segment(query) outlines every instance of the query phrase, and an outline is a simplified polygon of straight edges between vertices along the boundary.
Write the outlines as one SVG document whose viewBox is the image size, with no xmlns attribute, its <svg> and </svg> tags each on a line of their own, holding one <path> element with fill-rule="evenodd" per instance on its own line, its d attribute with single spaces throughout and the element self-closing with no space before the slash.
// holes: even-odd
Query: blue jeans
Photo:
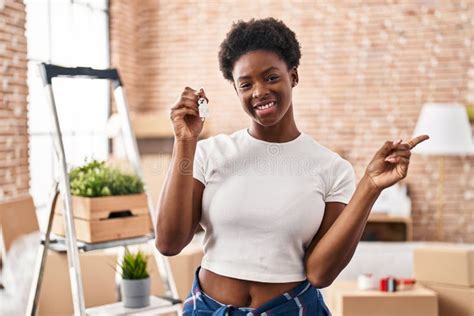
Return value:
<svg viewBox="0 0 474 316">
<path fill-rule="evenodd" d="M 191 291 L 183 304 L 183 316 L 199 316 L 203 315 L 220 316 L 254 316 L 258 315 L 267 316 L 279 315 L 283 316 L 297 316 L 301 315 L 316 316 L 332 316 L 324 301 L 321 292 L 315 287 L 310 284 L 308 280 L 303 281 L 294 288 L 283 294 L 273 299 L 257 308 L 243 307 L 236 307 L 221 303 L 204 293 L 200 287 L 198 275 L 200 267 L 195 271 L 195 276 Z"/>
</svg>

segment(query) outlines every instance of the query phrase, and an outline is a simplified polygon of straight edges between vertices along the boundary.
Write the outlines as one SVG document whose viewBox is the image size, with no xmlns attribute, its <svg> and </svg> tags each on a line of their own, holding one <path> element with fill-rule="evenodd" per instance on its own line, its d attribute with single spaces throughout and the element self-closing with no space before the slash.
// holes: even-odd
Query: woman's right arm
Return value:
<svg viewBox="0 0 474 316">
<path fill-rule="evenodd" d="M 168 171 L 157 206 L 158 217 L 156 225 L 156 247 L 163 255 L 172 256 L 177 254 L 191 241 L 198 226 L 201 214 L 201 204 L 204 185 L 199 181 L 193 178 L 193 164 L 198 138 L 204 123 L 199 116 L 197 101 L 200 97 L 205 97 L 204 91 L 196 91 L 190 88 L 186 88 L 176 103 L 171 109 L 171 118 L 173 122 L 175 137 L 171 162 Z"/>
</svg>

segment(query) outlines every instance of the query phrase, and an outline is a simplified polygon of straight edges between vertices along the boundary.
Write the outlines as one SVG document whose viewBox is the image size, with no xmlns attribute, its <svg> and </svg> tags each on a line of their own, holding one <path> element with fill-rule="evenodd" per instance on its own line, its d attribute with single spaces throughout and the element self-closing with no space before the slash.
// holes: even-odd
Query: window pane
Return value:
<svg viewBox="0 0 474 316">
<path fill-rule="evenodd" d="M 34 61 L 28 61 L 28 87 L 29 91 L 28 102 L 28 118 L 29 132 L 30 134 L 43 133 L 47 133 L 52 130 L 52 126 L 50 106 L 46 101 L 45 90 L 40 76 L 38 63 Z"/>
<path fill-rule="evenodd" d="M 49 46 L 50 39 L 49 36 L 49 22 L 48 24 L 49 11 L 48 0 L 25 0 L 26 8 L 26 25 L 27 47 L 27 53 L 28 59 L 41 60 L 47 61 L 50 55 Z"/>
<path fill-rule="evenodd" d="M 104 69 L 109 67 L 108 34 L 108 22 L 107 1 L 25 0 L 27 13 L 28 69 L 29 101 L 29 114 L 31 190 L 36 205 L 40 207 L 39 217 L 43 216 L 41 209 L 47 206 L 50 191 L 56 170 L 56 160 L 52 145 L 51 131 L 53 130 L 50 105 L 47 101 L 46 94 L 38 70 L 38 63 L 43 62 L 72 67 L 83 66 Z M 109 106 L 109 81 L 102 80 L 55 78 L 52 83 L 68 166 L 72 167 L 83 163 L 85 158 L 107 159 L 108 143 L 105 128 Z"/>
<path fill-rule="evenodd" d="M 76 4 L 86 5 L 91 7 L 91 8 L 103 10 L 107 10 L 108 6 L 108 1 L 106 0 L 74 0 L 72 1 Z"/>
</svg>

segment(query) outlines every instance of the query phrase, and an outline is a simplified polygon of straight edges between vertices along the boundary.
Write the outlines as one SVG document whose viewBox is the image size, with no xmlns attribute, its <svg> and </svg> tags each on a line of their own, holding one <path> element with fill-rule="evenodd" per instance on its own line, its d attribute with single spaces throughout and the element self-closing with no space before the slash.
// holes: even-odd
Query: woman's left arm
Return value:
<svg viewBox="0 0 474 316">
<path fill-rule="evenodd" d="M 308 280 L 316 287 L 321 288 L 329 286 L 351 259 L 364 230 L 371 209 L 382 190 L 405 178 L 407 174 L 411 150 L 419 143 L 429 138 L 426 134 L 417 137 L 406 143 L 387 141 L 377 153 L 369 164 L 351 199 L 347 205 L 336 202 L 327 203 L 324 217 L 320 228 L 308 248 L 305 255 L 305 269 Z"/>
</svg>

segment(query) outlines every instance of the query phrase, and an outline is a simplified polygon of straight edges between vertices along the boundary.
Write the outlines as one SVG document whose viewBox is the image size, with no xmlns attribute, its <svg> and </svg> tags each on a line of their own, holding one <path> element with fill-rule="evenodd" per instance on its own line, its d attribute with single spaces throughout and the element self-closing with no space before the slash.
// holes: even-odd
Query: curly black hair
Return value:
<svg viewBox="0 0 474 316">
<path fill-rule="evenodd" d="M 299 61 L 301 57 L 300 45 L 296 38 L 295 33 L 290 29 L 281 21 L 271 17 L 259 20 L 252 19 L 247 22 L 240 20 L 236 23 L 234 22 L 231 29 L 227 34 L 220 46 L 220 50 L 218 55 L 219 61 L 219 67 L 222 72 L 225 79 L 233 82 L 232 71 L 235 63 L 241 56 L 250 51 L 262 49 L 276 53 L 286 62 L 288 69 L 299 66 Z"/>
</svg>

